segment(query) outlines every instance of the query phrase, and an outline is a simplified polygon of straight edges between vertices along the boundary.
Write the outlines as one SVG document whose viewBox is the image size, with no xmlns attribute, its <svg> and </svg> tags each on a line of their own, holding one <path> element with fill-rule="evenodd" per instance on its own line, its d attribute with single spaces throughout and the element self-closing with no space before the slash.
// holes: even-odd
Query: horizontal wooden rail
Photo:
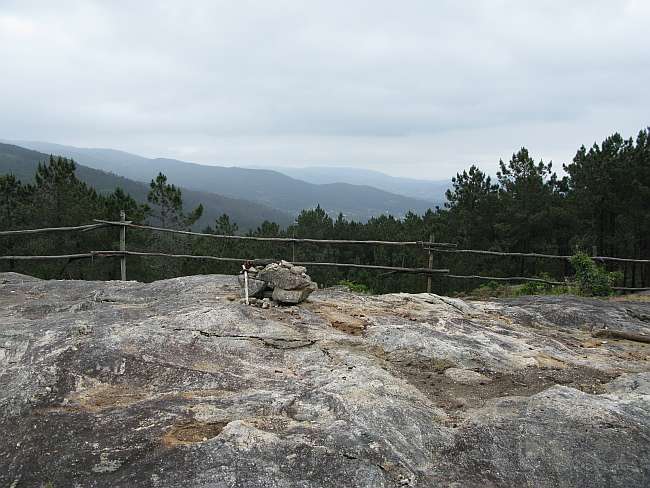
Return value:
<svg viewBox="0 0 650 488">
<path fill-rule="evenodd" d="M 567 255 L 556 255 L 536 253 L 502 252 L 482 250 L 464 249 L 450 249 L 434 248 L 425 247 L 425 250 L 428 250 L 445 253 L 455 253 L 470 254 L 489 255 L 507 257 L 526 257 L 550 259 L 569 260 L 574 256 Z M 594 256 L 590 259 L 598 261 L 627 262 L 634 263 L 640 263 L 645 264 L 650 263 L 650 259 L 642 259 L 622 258 L 602 256 Z"/>
<path fill-rule="evenodd" d="M 335 244 L 356 244 L 398 246 L 416 246 L 420 247 L 426 244 L 436 247 L 447 248 L 456 247 L 456 244 L 450 243 L 431 243 L 427 241 L 393 241 L 371 240 L 343 240 L 281 237 L 262 237 L 212 234 L 208 233 L 203 233 L 136 224 L 127 222 L 109 221 L 96 219 L 93 221 L 108 225 L 125 226 L 130 228 L 195 236 L 221 239 L 258 241 L 271 242 L 296 243 Z"/>
<path fill-rule="evenodd" d="M 119 251 L 115 252 L 103 251 L 92 251 L 87 253 L 83 253 L 59 255 L 28 255 L 0 256 L 0 260 L 18 260 L 22 261 L 37 260 L 75 259 L 78 259 L 100 257 L 113 257 L 122 255 Z"/>
<path fill-rule="evenodd" d="M 474 275 L 455 275 L 447 274 L 445 277 L 456 279 L 469 279 L 491 281 L 503 281 L 507 282 L 514 281 L 540 282 L 541 283 L 557 286 L 565 286 L 571 283 L 546 280 L 540 278 L 522 277 L 493 277 Z M 645 291 L 650 291 L 650 287 L 611 287 L 612 290 L 619 291 L 632 291 L 636 292 Z"/>
<path fill-rule="evenodd" d="M 611 287 L 613 290 L 618 291 L 650 291 L 650 287 Z"/>
<path fill-rule="evenodd" d="M 280 260 L 266 259 L 253 259 L 237 258 L 221 257 L 206 255 L 169 254 L 168 253 L 154 252 L 124 251 L 118 251 L 119 256 L 157 257 L 166 257 L 177 258 L 192 259 L 207 260 L 223 262 L 232 262 L 241 264 L 248 261 L 255 265 L 265 265 L 270 263 L 279 261 Z"/>
<path fill-rule="evenodd" d="M 10 256 L 0 256 L 0 260 L 6 260 L 10 261 L 19 260 L 23 261 L 40 260 L 70 259 L 89 258 L 93 257 L 91 253 L 84 253 L 80 254 L 58 255 L 39 256 L 35 255 L 31 256 L 18 255 Z"/>
<path fill-rule="evenodd" d="M 180 255 L 160 253 L 150 253 L 130 251 L 92 251 L 87 253 L 56 255 L 46 255 L 42 256 L 32 255 L 24 255 L 0 256 L 0 260 L 19 260 L 23 261 L 36 260 L 76 259 L 100 257 L 122 257 L 126 255 L 143 256 L 151 256 L 172 257 L 185 258 L 202 259 L 229 262 L 235 262 L 242 263 L 247 260 L 240 258 L 231 258 L 200 255 Z M 274 261 L 269 259 L 255 259 L 250 261 L 256 264 L 267 264 Z"/>
<path fill-rule="evenodd" d="M 504 252 L 483 250 L 465 249 L 453 249 L 458 245 L 454 243 L 440 243 L 425 241 L 392 241 L 370 240 L 347 240 L 277 237 L 263 237 L 228 235 L 192 232 L 145 225 L 135 224 L 130 221 L 113 221 L 94 219 L 96 223 L 76 226 L 0 231 L 0 236 L 6 236 L 30 234 L 63 231 L 88 231 L 109 226 L 117 226 L 128 227 L 136 229 L 147 230 L 221 239 L 293 243 L 336 244 L 343 245 L 348 244 L 400 246 L 419 246 L 427 250 L 446 253 L 455 253 L 489 255 L 507 257 L 526 257 L 548 259 L 570 260 L 573 256 L 567 255 L 557 255 L 537 253 Z M 650 259 L 640 259 L 603 256 L 593 256 L 592 260 L 603 261 L 637 263 L 646 264 L 650 263 Z"/>
<path fill-rule="evenodd" d="M 537 253 L 502 252 L 482 250 L 466 249 L 439 249 L 433 248 L 430 250 L 434 251 L 448 253 L 474 254 L 498 256 L 506 257 L 504 256 L 521 257 L 528 257 L 543 258 L 568 260 L 573 256 L 553 255 Z M 429 248 L 425 246 L 425 250 L 429 250 Z"/>
<path fill-rule="evenodd" d="M 109 251 L 92 251 L 85 253 L 58 255 L 30 256 L 23 255 L 5 256 L 0 256 L 0 260 L 14 260 L 18 261 L 57 260 L 66 259 L 71 260 L 89 258 L 136 256 L 143 257 L 162 257 L 207 260 L 226 262 L 242 263 L 248 260 L 255 265 L 263 265 L 280 261 L 276 259 L 250 259 L 222 257 L 203 255 L 172 254 L 156 252 L 118 251 Z M 443 274 L 446 278 L 459 279 L 466 279 L 490 281 L 501 281 L 505 282 L 518 281 L 537 282 L 557 286 L 565 286 L 566 282 L 553 281 L 529 277 L 494 277 L 474 275 L 451 275 L 447 269 L 413 268 L 343 263 L 311 262 L 294 262 L 291 264 L 303 266 L 354 268 L 406 273 L 415 274 Z M 650 291 L 650 287 L 611 287 L 617 291 Z"/>
<path fill-rule="evenodd" d="M 276 259 L 251 259 L 219 257 L 206 255 L 173 254 L 154 252 L 122 251 L 92 251 L 87 253 L 45 256 L 0 256 L 1 260 L 37 260 L 60 259 L 76 259 L 100 257 L 119 257 L 128 256 L 151 257 L 162 257 L 207 260 L 242 263 L 246 261 L 250 261 L 255 265 L 263 265 L 280 261 Z M 313 266 L 355 268 L 407 273 L 418 274 L 445 274 L 450 271 L 446 269 L 412 268 L 370 265 L 346 263 L 308 262 L 296 262 L 291 264 L 306 266 Z"/>
<path fill-rule="evenodd" d="M 302 266 L 310 266 L 337 267 L 356 268 L 367 269 L 382 270 L 394 272 L 398 272 L 416 274 L 445 274 L 449 272 L 449 269 L 444 269 L 416 268 L 396 267 L 373 265 L 366 265 L 346 263 L 309 262 L 295 262 L 291 264 Z"/>
<path fill-rule="evenodd" d="M 446 277 L 456 279 L 472 279 L 476 280 L 497 281 L 523 281 L 538 282 L 551 285 L 556 285 L 563 286 L 568 283 L 562 282 L 545 280 L 540 278 L 520 277 L 493 277 L 474 275 L 454 275 L 448 274 L 444 276 Z"/>
<path fill-rule="evenodd" d="M 449 269 L 413 268 L 369 265 L 346 263 L 310 262 L 294 262 L 291 264 L 302 266 L 312 266 L 354 268 L 378 270 L 418 274 L 441 274 L 448 273 Z M 211 256 L 158 253 L 129 251 L 126 251 L 122 254 L 129 255 L 147 257 L 168 257 L 177 258 L 200 259 L 235 262 L 242 263 L 247 260 L 240 258 L 224 258 Z M 250 261 L 256 265 L 263 265 L 280 261 L 276 259 L 251 259 Z"/>
<path fill-rule="evenodd" d="M 57 260 L 68 259 L 72 260 L 79 259 L 101 257 L 123 257 L 127 255 L 142 256 L 154 256 L 199 259 L 242 263 L 247 260 L 240 258 L 230 258 L 210 256 L 184 255 L 178 255 L 159 253 L 148 253 L 129 251 L 94 251 L 87 253 L 70 254 L 60 255 L 28 256 L 24 255 L 0 256 L 0 260 L 10 261 L 14 260 L 19 261 Z M 256 265 L 260 265 L 267 264 L 274 261 L 267 259 L 255 259 L 250 261 Z"/>
<path fill-rule="evenodd" d="M 641 259 L 625 258 L 611 257 L 599 256 L 595 256 L 591 259 L 598 261 L 624 262 L 646 264 L 650 263 L 650 259 Z"/>
<path fill-rule="evenodd" d="M 103 223 L 97 223 L 91 224 L 77 226 L 65 227 L 42 228 L 36 229 L 10 230 L 11 231 L 0 231 L 0 236 L 22 235 L 27 234 L 31 234 L 51 232 L 62 231 L 87 231 L 100 228 L 109 226 L 109 224 Z"/>
</svg>

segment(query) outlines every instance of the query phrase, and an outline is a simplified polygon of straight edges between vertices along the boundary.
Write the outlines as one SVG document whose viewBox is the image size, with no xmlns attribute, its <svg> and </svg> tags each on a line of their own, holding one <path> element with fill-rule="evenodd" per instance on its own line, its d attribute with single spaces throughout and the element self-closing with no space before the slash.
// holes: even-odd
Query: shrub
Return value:
<svg viewBox="0 0 650 488">
<path fill-rule="evenodd" d="M 509 285 L 493 281 L 489 281 L 472 290 L 468 293 L 472 298 L 485 299 L 500 297 L 509 297 L 514 296 L 513 287 Z M 458 294 L 455 296 L 465 296 L 465 294 Z"/>
<path fill-rule="evenodd" d="M 538 282 L 527 282 L 521 285 L 520 292 L 521 295 L 553 295 L 565 293 L 567 292 L 566 286 L 560 285 L 552 285 L 548 283 Z M 557 281 L 550 274 L 543 272 L 536 276 L 538 278 L 549 281 Z"/>
<path fill-rule="evenodd" d="M 373 293 L 372 289 L 367 286 L 367 285 L 349 280 L 342 280 L 337 284 L 347 287 L 349 291 L 358 293 L 369 294 Z"/>
<path fill-rule="evenodd" d="M 571 258 L 571 263 L 576 272 L 575 278 L 577 287 L 580 293 L 584 295 L 595 296 L 604 296 L 611 295 L 613 291 L 612 286 L 623 277 L 620 272 L 607 272 L 602 266 L 598 266 L 586 253 L 579 252 Z"/>
<path fill-rule="evenodd" d="M 522 284 L 519 292 L 523 295 L 532 295 L 545 294 L 550 291 L 551 287 L 552 286 L 544 283 L 536 282 L 527 282 Z"/>
</svg>

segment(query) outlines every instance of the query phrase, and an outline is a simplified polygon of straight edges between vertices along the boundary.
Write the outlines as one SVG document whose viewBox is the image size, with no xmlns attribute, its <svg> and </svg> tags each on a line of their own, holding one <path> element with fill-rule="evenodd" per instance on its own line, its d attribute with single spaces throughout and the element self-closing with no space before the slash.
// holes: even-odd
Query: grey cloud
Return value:
<svg viewBox="0 0 650 488">
<path fill-rule="evenodd" d="M 306 165 L 345 164 L 434 178 L 446 177 L 476 161 L 490 168 L 524 144 L 537 156 L 566 162 L 581 143 L 588 144 L 617 130 L 629 135 L 646 125 L 650 106 L 645 93 L 650 77 L 646 56 L 650 10 L 647 1 L 492 1 L 336 1 L 206 2 L 0 1 L 0 59 L 5 75 L 0 78 L 0 137 L 118 148 L 148 155 L 186 158 L 205 163 Z"/>
</svg>

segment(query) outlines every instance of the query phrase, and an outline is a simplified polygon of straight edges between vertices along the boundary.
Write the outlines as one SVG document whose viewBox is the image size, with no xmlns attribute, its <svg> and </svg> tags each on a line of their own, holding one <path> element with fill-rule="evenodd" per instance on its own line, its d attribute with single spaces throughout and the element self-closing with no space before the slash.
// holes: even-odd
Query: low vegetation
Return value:
<svg viewBox="0 0 650 488">
<path fill-rule="evenodd" d="M 641 130 L 635 140 L 615 134 L 589 149 L 579 148 L 572 162 L 564 165 L 566 176 L 558 177 L 550 163 L 536 162 L 524 147 L 507 162 L 501 161 L 495 180 L 474 165 L 453 178 L 444 208 L 431 209 L 422 215 L 408 213 L 402 220 L 386 214 L 360 223 L 341 214 L 332 218 L 321 206 L 301 211 L 293 224 L 283 229 L 277 223 L 265 221 L 256 228 L 242 231 L 225 213 L 203 231 L 223 235 L 239 233 L 263 237 L 305 237 L 324 239 L 389 240 L 426 241 L 433 235 L 436 241 L 455 242 L 461 248 L 571 255 L 580 249 L 604 255 L 639 258 L 650 258 L 650 130 Z M 120 189 L 110 193 L 99 192 L 77 179 L 74 161 L 52 157 L 39 166 L 33 184 L 24 184 L 12 175 L 0 176 L 0 230 L 73 225 L 91 222 L 93 218 L 118 219 L 120 209 L 125 209 L 129 220 L 187 229 L 201 216 L 202 206 L 185 211 L 181 191 L 162 174 L 152 181 L 146 205 L 140 204 Z M 292 244 L 265 242 L 236 242 L 127 231 L 127 248 L 131 250 L 171 252 L 178 254 L 206 254 L 244 259 L 270 258 L 300 261 L 344 262 L 406 267 L 427 267 L 427 255 L 418 248 L 391 248 L 383 246 Z M 558 293 L 567 291 L 606 296 L 614 285 L 637 286 L 648 279 L 649 268 L 640 266 L 625 275 L 595 265 L 586 254 L 577 254 L 570 262 L 513 258 L 503 258 L 436 253 L 434 268 L 450 268 L 456 275 L 525 276 L 546 276 L 556 282 L 575 275 L 575 284 L 559 287 L 535 283 L 513 286 L 483 284 L 476 293 Z M 118 229 L 104 229 L 92 232 L 23 237 L 0 237 L 0 255 L 59 254 L 118 248 Z M 393 291 L 420 292 L 426 288 L 426 277 L 364 270 L 310 268 L 311 276 L 324 287 L 346 281 L 346 286 L 359 291 L 383 293 Z M 118 279 L 120 267 L 115 260 L 24 263 L 1 261 L 0 268 L 51 278 Z M 128 257 L 128 278 L 144 281 L 195 273 L 237 273 L 237 264 L 205 262 L 195 260 Z M 434 277 L 432 291 L 440 293 L 463 292 L 476 287 L 476 282 Z"/>
<path fill-rule="evenodd" d="M 338 285 L 346 287 L 349 291 L 357 293 L 366 294 L 374 294 L 373 290 L 369 288 L 366 284 L 356 282 L 348 280 L 342 280 L 338 282 Z"/>
<path fill-rule="evenodd" d="M 575 279 L 575 285 L 581 294 L 592 296 L 607 296 L 613 293 L 612 286 L 621 281 L 623 277 L 622 273 L 618 271 L 614 272 L 607 272 L 602 266 L 598 266 L 586 253 L 578 253 L 571 258 L 571 263 L 576 272 Z"/>
<path fill-rule="evenodd" d="M 467 296 L 479 298 L 490 298 L 495 297 L 508 298 L 529 295 L 552 295 L 571 294 L 585 296 L 610 296 L 614 294 L 614 285 L 623 279 L 623 275 L 620 271 L 608 272 L 601 266 L 597 265 L 591 257 L 583 252 L 577 252 L 570 261 L 575 272 L 575 276 L 567 277 L 565 285 L 556 285 L 540 282 L 528 282 L 518 285 L 511 285 L 490 281 L 467 293 L 459 293 L 458 296 Z M 550 282 L 553 278 L 545 272 L 536 277 Z"/>
</svg>

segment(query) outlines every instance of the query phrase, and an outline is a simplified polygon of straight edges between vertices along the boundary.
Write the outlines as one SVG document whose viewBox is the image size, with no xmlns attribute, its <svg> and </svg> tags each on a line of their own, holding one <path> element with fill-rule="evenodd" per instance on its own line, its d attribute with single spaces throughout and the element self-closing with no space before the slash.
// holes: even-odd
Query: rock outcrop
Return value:
<svg viewBox="0 0 650 488">
<path fill-rule="evenodd" d="M 265 292 L 269 292 L 272 299 L 277 302 L 288 304 L 297 304 L 302 302 L 314 291 L 318 289 L 317 284 L 311 280 L 304 267 L 293 265 L 285 260 L 278 263 L 272 263 L 264 267 L 249 268 L 248 273 L 248 296 L 258 298 L 263 297 Z M 246 281 L 242 273 L 238 278 L 241 297 L 245 296 Z"/>
<path fill-rule="evenodd" d="M 644 487 L 650 485 L 650 344 L 592 337 L 601 328 L 650 336 L 650 302 L 619 302 L 568 297 L 532 297 L 503 301 L 469 302 L 430 294 L 363 296 L 337 290 L 318 290 L 300 306 L 262 308 L 248 307 L 226 299 L 240 290 L 235 276 L 193 276 L 151 283 L 119 282 L 45 281 L 6 272 L 0 276 L 0 486 L 23 487 L 368 487 L 508 487 L 537 486 Z"/>
</svg>

